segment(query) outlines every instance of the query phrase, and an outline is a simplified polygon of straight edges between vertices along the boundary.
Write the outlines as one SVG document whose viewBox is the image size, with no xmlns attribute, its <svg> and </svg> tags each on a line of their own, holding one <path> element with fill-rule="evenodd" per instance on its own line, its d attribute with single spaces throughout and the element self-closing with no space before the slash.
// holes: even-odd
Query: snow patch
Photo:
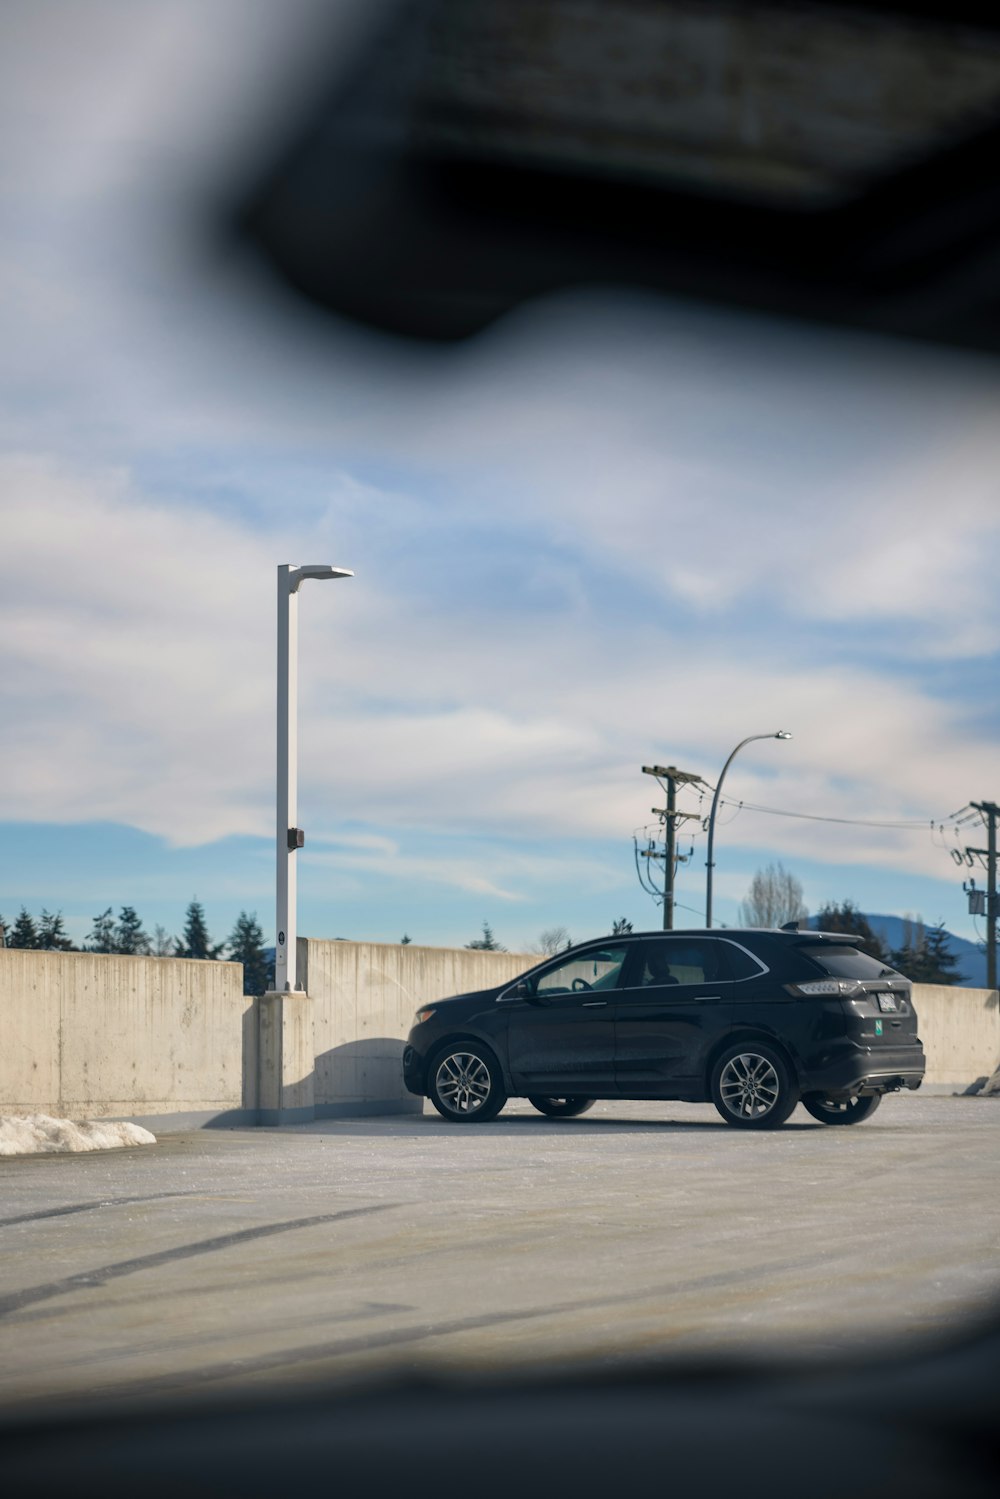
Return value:
<svg viewBox="0 0 1000 1499">
<path fill-rule="evenodd" d="M 16 1156 L 43 1153 L 85 1152 L 157 1143 L 151 1132 L 131 1122 L 109 1121 L 85 1121 L 61 1119 L 41 1114 L 0 1116 L 0 1156 Z"/>
</svg>

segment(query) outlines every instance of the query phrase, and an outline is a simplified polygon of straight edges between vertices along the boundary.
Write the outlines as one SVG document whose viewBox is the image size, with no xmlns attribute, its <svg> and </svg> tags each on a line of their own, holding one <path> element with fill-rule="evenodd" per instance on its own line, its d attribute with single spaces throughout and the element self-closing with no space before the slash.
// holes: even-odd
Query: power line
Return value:
<svg viewBox="0 0 1000 1499">
<path fill-rule="evenodd" d="M 735 806 L 740 810 L 744 810 L 799 819 L 858 826 L 863 826 L 892 829 L 933 828 L 935 824 L 934 819 L 887 821 L 836 817 L 817 814 L 810 814 L 766 807 L 741 801 L 736 803 L 721 797 L 720 805 Z"/>
</svg>

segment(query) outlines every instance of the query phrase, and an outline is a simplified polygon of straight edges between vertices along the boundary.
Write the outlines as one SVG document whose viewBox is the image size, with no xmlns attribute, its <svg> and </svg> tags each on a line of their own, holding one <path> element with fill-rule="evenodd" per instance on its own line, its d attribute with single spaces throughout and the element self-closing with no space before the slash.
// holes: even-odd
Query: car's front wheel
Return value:
<svg viewBox="0 0 1000 1499">
<path fill-rule="evenodd" d="M 820 1093 L 812 1093 L 803 1096 L 802 1103 L 807 1112 L 815 1119 L 824 1124 L 831 1125 L 850 1125 L 862 1122 L 873 1114 L 881 1102 L 881 1093 L 838 1100 L 829 1098 Z"/>
<path fill-rule="evenodd" d="M 716 1061 L 711 1078 L 711 1092 L 716 1108 L 726 1123 L 739 1128 L 777 1128 L 787 1120 L 799 1100 L 799 1089 L 782 1054 L 776 1049 L 762 1042 L 747 1042 L 728 1048 Z"/>
<path fill-rule="evenodd" d="M 529 1101 L 533 1107 L 546 1116 L 554 1118 L 566 1118 L 578 1116 L 592 1108 L 595 1100 L 578 1096 L 548 1097 L 529 1095 Z"/>
<path fill-rule="evenodd" d="M 496 1117 L 508 1100 L 499 1063 L 488 1048 L 467 1042 L 442 1048 L 432 1060 L 428 1072 L 428 1095 L 433 1105 L 442 1117 L 453 1122 L 485 1122 Z"/>
</svg>

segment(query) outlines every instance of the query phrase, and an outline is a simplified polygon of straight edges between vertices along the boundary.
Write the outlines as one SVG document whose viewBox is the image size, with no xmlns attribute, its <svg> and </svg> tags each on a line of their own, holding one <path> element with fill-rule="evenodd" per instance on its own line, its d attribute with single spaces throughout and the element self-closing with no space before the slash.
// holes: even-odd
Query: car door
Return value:
<svg viewBox="0 0 1000 1499">
<path fill-rule="evenodd" d="M 508 1063 L 515 1092 L 525 1095 L 606 1097 L 615 1095 L 615 1003 L 628 944 L 601 944 L 564 954 L 514 987 L 518 990 L 509 996 Z"/>
<path fill-rule="evenodd" d="M 704 1075 L 710 1046 L 729 1028 L 732 1005 L 732 984 L 722 942 L 710 937 L 667 935 L 642 940 L 634 951 L 616 1007 L 616 1077 L 619 1093 L 625 1097 L 704 1097 Z"/>
</svg>

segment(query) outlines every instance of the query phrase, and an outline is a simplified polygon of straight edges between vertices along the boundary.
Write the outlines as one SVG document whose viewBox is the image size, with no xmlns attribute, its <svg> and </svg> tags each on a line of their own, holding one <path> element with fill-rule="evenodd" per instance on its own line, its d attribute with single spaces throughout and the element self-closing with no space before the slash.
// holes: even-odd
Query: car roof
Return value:
<svg viewBox="0 0 1000 1499">
<path fill-rule="evenodd" d="M 776 939 L 794 943 L 811 942 L 831 942 L 843 945 L 857 945 L 865 940 L 863 934 L 838 932 L 826 932 L 808 928 L 728 927 L 714 928 L 662 929 L 614 934 L 608 934 L 572 944 L 572 949 L 615 941 L 634 941 L 661 937 L 684 938 L 724 938 L 735 941 L 743 937 L 765 936 L 770 939 Z"/>
</svg>

